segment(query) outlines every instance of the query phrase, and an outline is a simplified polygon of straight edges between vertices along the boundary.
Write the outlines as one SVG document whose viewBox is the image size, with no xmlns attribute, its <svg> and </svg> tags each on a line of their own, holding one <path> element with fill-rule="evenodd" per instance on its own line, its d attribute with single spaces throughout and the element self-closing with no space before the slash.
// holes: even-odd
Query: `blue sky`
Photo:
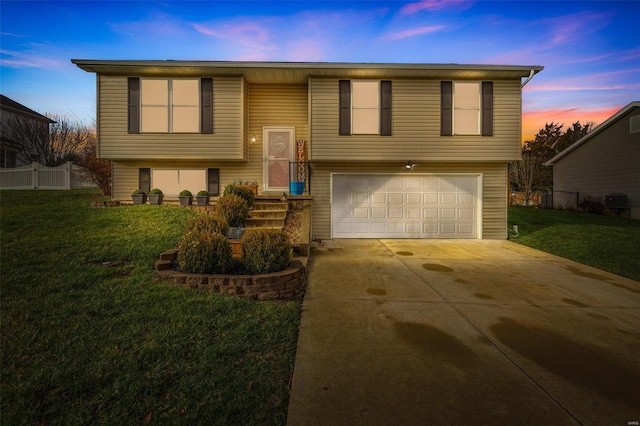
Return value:
<svg viewBox="0 0 640 426">
<path fill-rule="evenodd" d="M 70 59 L 136 59 L 365 62 L 542 65 L 546 68 L 525 87 L 523 99 L 523 138 L 529 138 L 548 122 L 560 122 L 568 126 L 576 120 L 601 122 L 633 100 L 640 100 L 640 0 L 610 1 L 503 1 L 427 0 L 414 2 L 392 1 L 257 1 L 125 1 L 2 1 L 0 5 L 0 93 L 42 113 L 64 114 L 91 123 L 95 115 L 95 76 L 72 65 Z"/>
</svg>

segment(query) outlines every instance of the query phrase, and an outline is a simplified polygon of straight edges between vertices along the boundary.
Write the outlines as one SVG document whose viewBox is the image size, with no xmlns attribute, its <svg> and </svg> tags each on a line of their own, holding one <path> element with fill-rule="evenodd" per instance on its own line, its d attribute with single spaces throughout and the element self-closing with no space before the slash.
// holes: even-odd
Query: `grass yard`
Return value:
<svg viewBox="0 0 640 426">
<path fill-rule="evenodd" d="M 114 208 L 90 208 L 94 191 L 1 191 L 0 198 L 1 288 L 1 422 L 6 425 L 33 424 L 73 425 L 78 424 L 143 424 L 270 425 L 285 424 L 297 339 L 301 301 L 279 302 L 258 302 L 155 283 L 152 267 L 160 251 L 176 246 L 188 218 L 196 213 L 186 209 L 166 206 L 126 206 Z"/>
<path fill-rule="evenodd" d="M 519 228 L 519 237 L 510 239 L 522 244 L 604 270 L 640 281 L 640 220 L 598 215 L 561 210 L 552 210 L 523 207 L 509 207 L 508 216 L 509 228 L 517 224 Z"/>
</svg>

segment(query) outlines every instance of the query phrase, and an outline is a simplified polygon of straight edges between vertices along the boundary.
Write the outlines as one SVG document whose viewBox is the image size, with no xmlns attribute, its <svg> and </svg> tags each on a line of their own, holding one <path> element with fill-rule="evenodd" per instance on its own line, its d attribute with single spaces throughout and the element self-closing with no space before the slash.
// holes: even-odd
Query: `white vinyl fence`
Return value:
<svg viewBox="0 0 640 426">
<path fill-rule="evenodd" d="M 56 167 L 47 167 L 35 162 L 29 165 L 13 168 L 6 168 L 0 169 L 0 189 L 15 189 L 68 190 L 78 188 L 96 187 L 92 183 L 88 183 L 80 167 L 76 166 L 69 162 Z"/>
</svg>

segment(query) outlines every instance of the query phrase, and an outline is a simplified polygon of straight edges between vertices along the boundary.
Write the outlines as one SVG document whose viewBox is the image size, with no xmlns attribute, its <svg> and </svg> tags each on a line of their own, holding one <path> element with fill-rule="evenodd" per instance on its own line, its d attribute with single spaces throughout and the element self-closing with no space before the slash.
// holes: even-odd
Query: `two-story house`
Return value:
<svg viewBox="0 0 640 426">
<path fill-rule="evenodd" d="M 521 112 L 523 83 L 542 70 L 542 66 L 496 66 L 492 65 L 163 61 L 77 60 L 71 61 L 82 69 L 97 74 L 98 156 L 113 161 L 113 198 L 126 201 L 133 190 L 157 187 L 170 197 L 185 188 L 196 192 L 205 188 L 217 196 L 225 185 L 239 179 L 258 182 L 261 194 L 289 192 L 291 180 L 303 179 L 313 200 L 312 238 L 507 238 L 507 163 L 521 158 Z M 299 177 L 289 164 L 306 160 L 310 168 Z"/>
<path fill-rule="evenodd" d="M 34 160 L 31 155 L 37 147 L 48 142 L 49 130 L 49 125 L 55 122 L 49 118 L 3 95 L 0 95 L 0 168 L 14 168 L 29 164 Z"/>
</svg>

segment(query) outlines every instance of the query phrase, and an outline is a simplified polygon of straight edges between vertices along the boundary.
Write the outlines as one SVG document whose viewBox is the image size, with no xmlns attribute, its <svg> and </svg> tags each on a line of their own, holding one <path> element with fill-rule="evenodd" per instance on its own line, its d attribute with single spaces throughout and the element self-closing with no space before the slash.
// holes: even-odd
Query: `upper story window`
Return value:
<svg viewBox="0 0 640 426">
<path fill-rule="evenodd" d="M 129 133 L 213 133 L 213 82 L 211 78 L 193 79 L 177 79 L 135 78 L 128 78 L 129 89 L 128 128 Z"/>
<path fill-rule="evenodd" d="M 441 81 L 441 135 L 445 136 L 458 135 L 472 135 L 493 136 L 493 82 L 484 81 L 484 82 L 463 81 L 457 82 Z"/>
<path fill-rule="evenodd" d="M 630 133 L 639 133 L 640 131 L 640 115 L 636 115 L 638 116 L 633 116 L 629 118 L 629 121 Z"/>
<path fill-rule="evenodd" d="M 391 81 L 363 80 L 339 80 L 339 135 L 391 135 Z"/>
</svg>

